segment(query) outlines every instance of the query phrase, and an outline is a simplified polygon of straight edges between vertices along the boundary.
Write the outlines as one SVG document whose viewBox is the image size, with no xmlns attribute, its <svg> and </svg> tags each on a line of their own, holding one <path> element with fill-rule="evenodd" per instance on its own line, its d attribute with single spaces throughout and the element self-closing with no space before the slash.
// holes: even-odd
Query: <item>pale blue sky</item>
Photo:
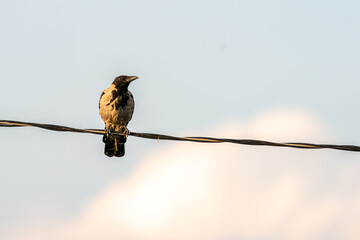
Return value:
<svg viewBox="0 0 360 240">
<path fill-rule="evenodd" d="M 214 126 L 233 119 L 249 119 L 259 113 L 269 109 L 282 107 L 306 109 L 324 122 L 333 143 L 360 144 L 359 113 L 360 87 L 360 1 L 94 1 L 0 0 L 0 99 L 1 119 L 19 120 L 67 125 L 82 128 L 102 128 L 103 124 L 98 114 L 98 100 L 101 92 L 110 85 L 114 77 L 123 74 L 140 76 L 130 87 L 135 97 L 136 107 L 129 129 L 138 132 L 152 132 L 181 135 L 205 135 Z M 130 138 L 126 146 L 126 156 L 121 159 L 109 159 L 104 156 L 101 137 L 71 133 L 58 133 L 35 129 L 2 128 L 0 136 L 1 150 L 0 189 L 4 195 L 0 198 L 0 226 L 15 220 L 32 204 L 59 204 L 64 210 L 64 215 L 74 215 L 85 201 L 114 179 L 126 176 L 142 162 L 142 157 L 170 143 Z M 336 154 L 341 158 L 347 159 L 348 153 Z"/>
</svg>

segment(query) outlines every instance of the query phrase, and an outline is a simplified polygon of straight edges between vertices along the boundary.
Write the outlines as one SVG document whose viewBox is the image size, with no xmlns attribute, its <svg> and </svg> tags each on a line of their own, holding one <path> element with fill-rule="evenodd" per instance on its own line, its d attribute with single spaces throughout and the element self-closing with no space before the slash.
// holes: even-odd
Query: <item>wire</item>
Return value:
<svg viewBox="0 0 360 240">
<path fill-rule="evenodd" d="M 148 133 L 142 133 L 130 132 L 129 136 L 151 139 L 163 140 L 180 141 L 185 141 L 205 143 L 229 143 L 246 145 L 261 146 L 284 147 L 307 149 L 333 149 L 345 151 L 349 151 L 360 152 L 360 146 L 348 145 L 321 144 L 303 143 L 299 142 L 279 143 L 272 142 L 259 140 L 245 139 L 232 139 L 224 138 L 202 137 L 178 137 L 160 134 Z M 7 120 L 0 120 L 0 127 L 35 127 L 55 131 L 86 133 L 102 135 L 106 132 L 100 129 L 81 129 L 58 125 L 50 124 L 42 124 L 38 123 L 26 122 Z M 114 132 L 112 134 L 123 135 L 123 133 L 118 132 Z"/>
</svg>

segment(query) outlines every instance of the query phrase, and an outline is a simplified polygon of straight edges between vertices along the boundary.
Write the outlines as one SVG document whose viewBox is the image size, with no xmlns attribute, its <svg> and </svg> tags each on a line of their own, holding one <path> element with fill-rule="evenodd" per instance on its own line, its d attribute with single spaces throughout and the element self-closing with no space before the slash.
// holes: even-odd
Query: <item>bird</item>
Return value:
<svg viewBox="0 0 360 240">
<path fill-rule="evenodd" d="M 103 137 L 103 141 L 105 144 L 105 148 L 104 152 L 106 156 L 111 157 L 115 156 L 117 157 L 121 157 L 125 155 L 125 143 L 130 132 L 127 128 L 128 123 L 132 118 L 135 104 L 133 94 L 127 89 L 130 83 L 139 78 L 135 76 L 130 76 L 122 75 L 115 78 L 110 87 L 104 90 L 100 96 L 99 105 L 99 113 L 105 124 L 105 132 Z M 114 131 L 124 133 L 121 135 L 113 134 Z"/>
</svg>

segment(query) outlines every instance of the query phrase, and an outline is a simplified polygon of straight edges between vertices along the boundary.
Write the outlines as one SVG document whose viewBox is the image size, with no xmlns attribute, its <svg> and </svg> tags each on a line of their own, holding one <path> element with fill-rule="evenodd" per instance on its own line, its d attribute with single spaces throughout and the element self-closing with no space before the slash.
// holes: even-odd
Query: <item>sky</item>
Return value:
<svg viewBox="0 0 360 240">
<path fill-rule="evenodd" d="M 129 86 L 135 98 L 135 112 L 129 126 L 130 131 L 159 133 L 180 136 L 204 136 L 257 139 L 282 142 L 291 141 L 360 145 L 360 138 L 358 105 L 360 97 L 360 21 L 358 1 L 213 1 L 139 1 L 0 0 L 0 99 L 1 119 L 57 124 L 81 128 L 104 128 L 98 112 L 98 101 L 101 93 L 118 75 L 135 75 L 140 77 Z M 229 240 L 296 239 L 359 239 L 360 204 L 360 154 L 333 150 L 306 150 L 220 144 L 183 143 L 151 140 L 129 137 L 124 158 L 109 158 L 105 156 L 101 136 L 75 133 L 63 133 L 31 128 L 0 128 L 0 239 L 200 239 Z"/>
</svg>

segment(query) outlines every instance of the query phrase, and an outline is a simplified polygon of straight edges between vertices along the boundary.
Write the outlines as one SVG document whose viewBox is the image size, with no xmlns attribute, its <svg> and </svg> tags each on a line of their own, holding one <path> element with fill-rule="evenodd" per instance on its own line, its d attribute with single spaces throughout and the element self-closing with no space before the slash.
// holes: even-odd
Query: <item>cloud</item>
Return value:
<svg viewBox="0 0 360 240">
<path fill-rule="evenodd" d="M 360 218 L 360 178 L 357 170 L 360 166 L 355 160 L 355 155 L 327 150 L 307 150 L 216 144 L 174 143 L 159 151 L 151 153 L 131 175 L 113 183 L 88 202 L 80 214 L 73 218 L 39 226 L 32 226 L 22 234 L 10 233 L 7 239 L 163 239 L 356 239 L 360 237 L 358 225 Z M 266 112 L 247 122 L 232 121 L 221 125 L 214 131 L 214 135 L 254 138 L 273 140 L 313 141 L 324 140 L 328 137 L 321 122 L 305 111 L 284 109 Z"/>
</svg>

